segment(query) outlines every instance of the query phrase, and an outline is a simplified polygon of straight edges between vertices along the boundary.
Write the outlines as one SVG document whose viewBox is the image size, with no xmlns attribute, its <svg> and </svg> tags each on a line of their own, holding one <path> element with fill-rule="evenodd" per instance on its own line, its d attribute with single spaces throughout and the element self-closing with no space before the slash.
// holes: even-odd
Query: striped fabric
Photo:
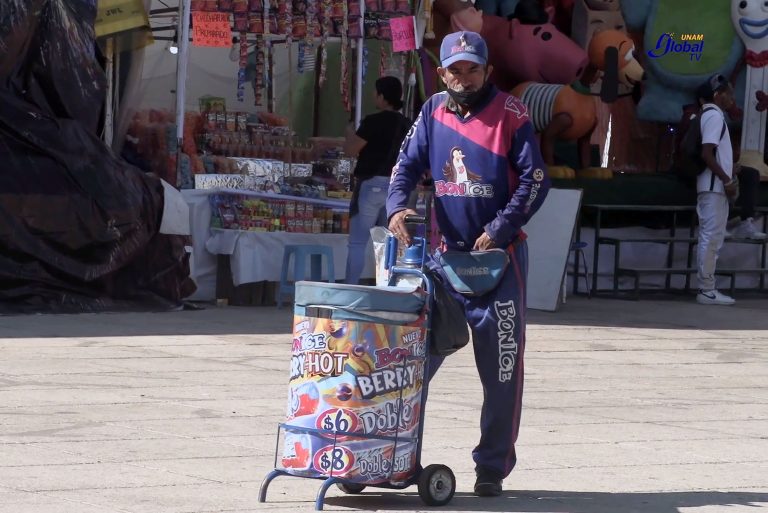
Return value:
<svg viewBox="0 0 768 513">
<path fill-rule="evenodd" d="M 564 86 L 560 84 L 551 84 L 531 83 L 523 92 L 520 99 L 527 106 L 529 115 L 536 131 L 541 132 L 548 126 L 553 116 L 553 109 L 556 96 Z"/>
</svg>

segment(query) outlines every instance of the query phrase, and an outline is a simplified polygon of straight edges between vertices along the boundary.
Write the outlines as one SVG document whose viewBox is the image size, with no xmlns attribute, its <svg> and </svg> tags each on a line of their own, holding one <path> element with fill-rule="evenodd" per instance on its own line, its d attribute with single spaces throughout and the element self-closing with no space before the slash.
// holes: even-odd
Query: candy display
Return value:
<svg viewBox="0 0 768 513">
<path fill-rule="evenodd" d="M 306 32 L 305 43 L 310 47 L 314 47 L 314 41 L 316 37 L 320 35 L 320 27 L 318 18 L 319 12 L 319 0 L 306 0 Z"/>
<path fill-rule="evenodd" d="M 407 325 L 383 324 L 295 315 L 286 424 L 280 463 L 285 472 L 306 477 L 326 477 L 332 475 L 363 484 L 406 481 L 415 469 L 426 352 L 426 328 L 423 317 Z M 373 438 L 369 436 L 397 437 L 397 441 Z M 321 430 L 307 433 L 301 429 Z"/>
<path fill-rule="evenodd" d="M 389 23 L 389 18 L 412 14 L 412 8 L 411 3 L 407 0 L 365 0 L 364 32 L 365 38 L 372 39 L 391 40 L 391 33 Z"/>
<path fill-rule="evenodd" d="M 301 142 L 285 127 L 270 125 L 260 121 L 267 120 L 274 124 L 282 120 L 267 114 L 257 116 L 228 111 L 222 99 L 207 97 L 200 100 L 202 105 L 211 110 L 203 114 L 188 111 L 185 117 L 185 133 L 180 163 L 177 167 L 177 144 L 174 117 L 170 112 L 159 110 L 141 111 L 135 115 L 128 131 L 128 141 L 139 166 L 154 173 L 180 188 L 212 189 L 217 188 L 235 188 L 319 199 L 329 198 L 346 199 L 350 197 L 350 176 L 354 161 L 338 157 L 342 140 L 335 138 L 312 138 L 306 142 Z"/>
<path fill-rule="evenodd" d="M 199 98 L 199 112 L 207 112 L 211 111 L 216 112 L 221 112 L 226 111 L 226 102 L 225 98 L 221 97 L 217 97 L 209 95 L 204 95 Z"/>
<path fill-rule="evenodd" d="M 257 36 L 254 50 L 256 58 L 256 77 L 253 83 L 255 103 L 256 106 L 263 106 L 263 92 L 265 81 L 265 57 L 266 47 L 262 36 Z"/>
<path fill-rule="evenodd" d="M 291 32 L 290 27 L 288 26 L 292 18 L 292 12 L 293 8 L 292 4 L 292 0 L 281 0 L 277 2 L 270 2 L 271 8 L 272 11 L 277 13 L 278 23 L 278 28 L 277 35 L 284 36 L 289 35 Z"/>
<path fill-rule="evenodd" d="M 265 117 L 233 112 L 223 113 L 211 113 L 205 115 L 205 124 L 203 130 L 198 134 L 200 148 L 213 155 L 221 155 L 233 157 L 251 157 L 269 159 L 278 159 L 287 162 L 310 162 L 314 156 L 311 145 L 300 141 L 287 127 L 274 127 L 259 121 Z"/>
<path fill-rule="evenodd" d="M 271 83 L 273 62 L 272 46 L 298 41 L 298 63 L 294 62 L 289 51 L 288 65 L 300 72 L 315 71 L 315 57 L 319 55 L 318 85 L 322 87 L 327 77 L 328 44 L 331 38 L 341 42 L 339 92 L 346 113 L 354 108 L 353 73 L 357 67 L 350 57 L 350 50 L 358 47 L 363 37 L 386 38 L 389 17 L 410 13 L 413 3 L 406 0 L 192 0 L 191 10 L 228 13 L 235 36 L 230 58 L 237 61 L 236 104 L 228 106 L 224 98 L 207 95 L 199 98 L 199 112 L 186 112 L 182 147 L 179 153 L 174 114 L 163 109 L 137 112 L 126 134 L 128 153 L 134 163 L 146 171 L 155 173 L 179 188 L 221 188 L 220 184 L 236 184 L 249 190 L 314 198 L 350 198 L 349 161 L 340 153 L 344 141 L 331 138 L 311 138 L 307 141 L 300 140 L 289 126 L 289 120 L 272 112 L 245 112 L 246 87 L 252 87 L 255 106 L 266 106 L 268 111 L 274 111 L 277 103 L 276 84 Z M 312 175 L 320 159 L 337 160 L 330 167 L 337 181 L 333 185 L 289 183 L 284 178 L 307 177 Z M 251 169 L 262 161 L 278 161 L 285 164 L 283 172 L 270 176 L 254 173 Z M 391 50 L 382 47 L 378 76 L 393 70 Z M 361 73 L 364 81 L 369 59 L 368 50 L 363 46 L 364 55 Z M 252 163 L 246 165 L 234 159 L 249 159 Z M 293 113 L 289 94 L 289 112 Z M 370 27 L 371 19 L 377 27 Z"/>
<path fill-rule="evenodd" d="M 345 159 L 338 161 L 319 161 L 312 164 L 290 164 L 276 160 L 203 156 L 201 159 L 208 174 L 195 174 L 195 189 L 230 189 L 234 188 L 314 199 L 350 199 L 352 194 L 349 188 L 350 179 L 349 175 L 350 163 Z"/>
<path fill-rule="evenodd" d="M 244 99 L 246 76 L 246 70 L 248 58 L 248 48 L 247 35 L 245 32 L 241 32 L 239 38 L 239 65 L 237 87 L 237 98 L 239 102 L 243 102 Z"/>
<path fill-rule="evenodd" d="M 349 80 L 349 65 L 347 61 L 348 39 L 372 38 L 390 40 L 389 17 L 412 13 L 411 1 L 405 0 L 365 0 L 365 14 L 363 18 L 360 0 L 197 0 L 192 2 L 192 10 L 231 12 L 234 30 L 240 33 L 240 68 L 238 74 L 238 101 L 243 101 L 244 95 L 245 69 L 247 58 L 244 48 L 248 33 L 257 35 L 256 54 L 262 55 L 265 46 L 263 36 L 282 36 L 288 44 L 294 40 L 302 41 L 307 48 L 302 48 L 297 66 L 298 72 L 303 72 L 307 53 L 315 50 L 315 38 L 321 37 L 321 49 L 319 83 L 321 88 L 325 82 L 327 65 L 327 43 L 329 37 L 340 37 L 342 42 L 342 78 L 340 89 L 346 111 L 351 111 L 351 98 Z M 256 106 L 263 106 L 263 82 L 258 79 L 253 85 Z M 264 58 L 257 58 L 257 78 L 264 74 Z"/>
<path fill-rule="evenodd" d="M 349 215 L 347 211 L 318 205 L 299 199 L 281 199 L 265 196 L 223 193 L 210 195 L 212 210 L 211 227 L 215 228 L 261 232 L 328 233 L 348 233 Z"/>
<path fill-rule="evenodd" d="M 335 36 L 345 35 L 352 38 L 358 38 L 362 36 L 359 29 L 361 13 L 360 0 L 295 0 L 196 0 L 191 3 L 192 11 L 212 11 L 233 13 L 233 23 L 237 32 L 244 31 L 255 34 L 280 36 L 295 40 L 316 38 L 324 33 L 320 26 L 328 25 L 328 35 Z M 376 1 L 376 10 L 381 14 L 402 12 L 397 9 L 404 9 L 409 12 L 409 2 L 405 1 L 396 2 L 385 0 L 381 8 Z M 327 2 L 329 9 L 325 8 Z"/>
</svg>

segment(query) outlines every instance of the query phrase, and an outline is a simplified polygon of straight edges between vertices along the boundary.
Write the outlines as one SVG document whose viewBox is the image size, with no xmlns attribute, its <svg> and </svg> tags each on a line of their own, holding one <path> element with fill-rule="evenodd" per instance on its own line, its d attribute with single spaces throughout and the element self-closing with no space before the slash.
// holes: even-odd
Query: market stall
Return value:
<svg viewBox="0 0 768 513">
<path fill-rule="evenodd" d="M 410 17 L 418 7 L 407 1 L 341 1 L 319 0 L 270 1 L 254 0 L 182 0 L 176 11 L 152 3 L 150 15 L 157 44 L 145 51 L 144 91 L 125 125 L 125 150 L 138 164 L 180 188 L 190 208 L 192 240 L 192 275 L 199 287 L 191 299 L 215 300 L 217 264 L 227 257 L 233 286 L 278 279 L 283 245 L 300 241 L 333 246 L 338 280 L 344 279 L 350 199 L 352 195 L 351 172 L 355 163 L 341 153 L 346 125 L 357 126 L 364 112 L 372 110 L 367 93 L 380 75 L 395 75 L 405 82 L 407 64 L 416 62 L 411 54 L 393 52 L 390 19 Z M 374 277 L 371 264 L 362 277 Z"/>
</svg>

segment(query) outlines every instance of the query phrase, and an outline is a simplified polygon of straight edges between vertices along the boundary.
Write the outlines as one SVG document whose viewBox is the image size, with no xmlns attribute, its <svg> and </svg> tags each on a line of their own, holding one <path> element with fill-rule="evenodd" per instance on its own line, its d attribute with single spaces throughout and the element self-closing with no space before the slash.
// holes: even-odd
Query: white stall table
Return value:
<svg viewBox="0 0 768 513">
<path fill-rule="evenodd" d="M 180 191 L 190 209 L 190 223 L 193 248 L 190 262 L 191 276 L 197 285 L 197 291 L 187 299 L 195 301 L 211 301 L 216 299 L 217 259 L 219 255 L 229 255 L 234 286 L 263 281 L 279 281 L 284 248 L 288 244 L 321 244 L 333 247 L 336 281 L 343 280 L 345 276 L 348 234 L 274 232 L 260 232 L 211 228 L 211 205 L 209 196 L 216 194 L 229 194 L 251 196 L 260 198 L 301 201 L 337 209 L 348 209 L 348 201 L 312 199 L 235 189 L 193 189 Z M 366 262 L 362 278 L 374 278 L 374 264 L 372 246 L 369 244 Z"/>
<path fill-rule="evenodd" d="M 282 232 L 258 232 L 212 228 L 212 235 L 205 244 L 206 250 L 212 255 L 229 255 L 233 285 L 238 286 L 244 284 L 265 281 L 279 282 L 281 273 L 284 249 L 286 245 L 297 244 L 306 244 L 325 245 L 333 248 L 335 281 L 344 280 L 345 274 L 348 234 L 321 234 Z M 374 278 L 373 254 L 370 245 L 363 278 Z M 323 279 L 327 279 L 325 262 L 323 268 Z M 292 279 L 292 265 L 288 277 Z"/>
</svg>

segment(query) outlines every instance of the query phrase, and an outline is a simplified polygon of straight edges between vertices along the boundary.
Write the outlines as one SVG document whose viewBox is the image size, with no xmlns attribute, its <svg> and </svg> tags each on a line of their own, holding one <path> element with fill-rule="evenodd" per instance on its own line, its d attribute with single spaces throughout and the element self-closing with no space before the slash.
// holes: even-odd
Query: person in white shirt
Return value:
<svg viewBox="0 0 768 513">
<path fill-rule="evenodd" d="M 735 303 L 734 299 L 718 291 L 715 282 L 715 272 L 718 256 L 725 237 L 729 211 L 729 197 L 734 198 L 738 192 L 738 180 L 734 179 L 733 150 L 724 112 L 734 105 L 733 87 L 723 75 L 714 75 L 698 88 L 697 95 L 702 108 L 701 123 L 702 145 L 702 157 L 707 167 L 697 178 L 697 212 L 699 220 L 699 237 L 697 257 L 699 291 L 696 302 L 703 304 L 722 305 L 731 305 Z"/>
</svg>

